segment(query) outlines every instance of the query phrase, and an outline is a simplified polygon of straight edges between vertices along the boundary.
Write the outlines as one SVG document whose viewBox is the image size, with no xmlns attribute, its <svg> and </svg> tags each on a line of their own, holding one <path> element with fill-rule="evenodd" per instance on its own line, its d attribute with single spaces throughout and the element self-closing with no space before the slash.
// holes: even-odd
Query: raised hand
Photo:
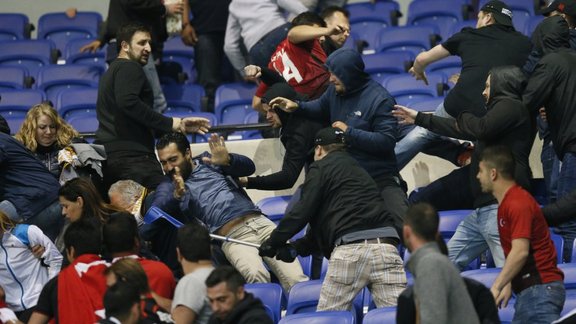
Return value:
<svg viewBox="0 0 576 324">
<path fill-rule="evenodd" d="M 399 124 L 406 125 L 410 125 L 415 123 L 415 119 L 418 113 L 417 111 L 404 106 L 399 105 L 395 105 L 392 114 L 398 119 L 399 123 Z"/>
<path fill-rule="evenodd" d="M 226 166 L 230 165 L 230 156 L 227 150 L 224 139 L 223 137 L 216 134 L 212 134 L 208 141 L 211 152 L 211 158 L 205 157 L 203 158 L 203 162 L 210 164 L 221 166 Z"/>
<path fill-rule="evenodd" d="M 262 73 L 261 74 L 261 69 L 259 66 L 253 65 L 246 65 L 248 66 L 244 67 L 244 72 L 245 78 L 249 79 L 250 80 L 254 80 L 260 77 Z"/>
<path fill-rule="evenodd" d="M 422 71 L 417 70 L 414 66 L 410 68 L 408 72 L 418 80 L 422 80 L 427 85 L 429 84 L 425 73 L 422 69 Z"/>
<path fill-rule="evenodd" d="M 187 117 L 183 118 L 180 124 L 180 131 L 184 133 L 190 133 L 195 132 L 203 135 L 203 134 L 207 133 L 210 127 L 210 122 L 208 119 L 199 117 Z"/>
<path fill-rule="evenodd" d="M 183 177 L 181 176 L 180 169 L 179 167 L 175 167 L 174 170 L 173 179 L 173 183 L 175 188 L 173 194 L 176 199 L 179 199 L 183 196 L 185 192 L 185 185 Z"/>
<path fill-rule="evenodd" d="M 294 111 L 299 107 L 297 103 L 286 98 L 282 97 L 276 97 L 269 102 L 269 106 L 272 108 L 278 108 L 286 112 L 290 113 Z"/>
</svg>

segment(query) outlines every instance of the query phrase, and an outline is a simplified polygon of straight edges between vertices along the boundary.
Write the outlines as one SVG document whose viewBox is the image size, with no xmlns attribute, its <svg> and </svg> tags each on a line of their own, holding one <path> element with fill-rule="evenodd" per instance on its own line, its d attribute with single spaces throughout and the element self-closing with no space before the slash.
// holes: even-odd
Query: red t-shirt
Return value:
<svg viewBox="0 0 576 324">
<path fill-rule="evenodd" d="M 151 290 L 157 294 L 163 297 L 168 299 L 172 299 L 176 286 L 176 282 L 173 275 L 171 271 L 164 263 L 157 261 L 141 258 L 137 259 L 141 265 L 146 273 Z"/>
<path fill-rule="evenodd" d="M 269 68 L 278 72 L 296 92 L 307 95 L 309 99 L 314 99 L 319 97 L 327 88 L 330 75 L 324 64 L 327 57 L 320 44 L 317 39 L 296 44 L 293 44 L 286 39 L 278 45 L 276 50 L 271 57 L 268 67 Z M 265 83 L 261 83 L 256 92 L 256 96 L 261 97 L 264 95 L 268 87 Z"/>
<path fill-rule="evenodd" d="M 533 285 L 563 280 L 563 274 L 556 264 L 557 256 L 555 247 L 551 239 L 548 225 L 536 200 L 525 190 L 516 184 L 507 191 L 498 209 L 498 226 L 501 244 L 506 258 L 511 251 L 512 240 L 522 238 L 529 239 L 530 243 L 529 255 L 524 266 L 512 281 L 512 287 L 515 294 Z"/>
</svg>

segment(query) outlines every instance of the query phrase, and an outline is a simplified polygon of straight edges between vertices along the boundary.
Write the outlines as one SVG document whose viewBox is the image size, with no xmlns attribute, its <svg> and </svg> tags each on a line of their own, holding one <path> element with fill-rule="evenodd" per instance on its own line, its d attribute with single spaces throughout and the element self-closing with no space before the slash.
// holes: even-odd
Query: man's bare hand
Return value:
<svg viewBox="0 0 576 324">
<path fill-rule="evenodd" d="M 332 127 L 337 128 L 343 131 L 344 132 L 346 132 L 348 127 L 344 122 L 340 121 L 337 121 L 332 124 Z"/>
<path fill-rule="evenodd" d="M 244 73 L 245 79 L 252 80 L 254 80 L 261 77 L 262 73 L 261 74 L 261 69 L 259 66 L 253 65 L 246 65 L 248 66 L 244 67 Z"/>
<path fill-rule="evenodd" d="M 208 141 L 211 153 L 211 158 L 206 157 L 202 158 L 204 163 L 216 165 L 221 166 L 226 166 L 230 165 L 230 156 L 226 147 L 224 138 L 216 134 L 212 134 Z"/>
<path fill-rule="evenodd" d="M 173 194 L 176 199 L 181 199 L 185 192 L 185 183 L 183 177 L 181 176 L 180 169 L 179 167 L 175 167 L 174 170 L 173 179 L 173 183 L 175 188 Z"/>
<path fill-rule="evenodd" d="M 193 133 L 193 132 L 204 135 L 209 131 L 210 126 L 210 122 L 208 119 L 199 117 L 187 117 L 183 118 L 180 124 L 180 131 L 184 133 Z"/>
<path fill-rule="evenodd" d="M 278 108 L 286 112 L 290 113 L 295 111 L 299 107 L 297 103 L 288 99 L 281 97 L 276 97 L 269 102 L 269 106 L 273 108 Z"/>
<path fill-rule="evenodd" d="M 41 259 L 42 257 L 42 256 L 46 250 L 44 246 L 40 245 L 35 245 L 31 247 L 31 251 L 36 258 Z"/>
<path fill-rule="evenodd" d="M 188 45 L 189 46 L 194 46 L 198 43 L 198 38 L 195 30 L 194 27 L 189 24 L 188 24 L 182 28 L 181 34 L 181 38 L 184 44 Z"/>
<path fill-rule="evenodd" d="M 422 80 L 426 85 L 429 85 L 429 83 L 427 79 L 427 77 L 424 71 L 420 71 L 413 66 L 413 67 L 410 68 L 408 72 L 418 80 Z"/>
<path fill-rule="evenodd" d="M 79 51 L 82 53 L 87 52 L 95 53 L 100 47 L 101 43 L 99 40 L 95 40 L 90 43 L 81 47 Z"/>
<path fill-rule="evenodd" d="M 183 11 L 183 4 L 184 3 L 181 2 L 177 3 L 165 4 L 165 6 L 167 14 L 174 15 L 181 14 Z"/>
<path fill-rule="evenodd" d="M 543 107 L 539 109 L 539 115 L 541 119 L 545 122 L 547 122 L 547 116 L 545 107 Z"/>
<path fill-rule="evenodd" d="M 395 105 L 391 115 L 395 116 L 398 120 L 399 124 L 406 125 L 410 125 L 415 123 L 415 119 L 418 113 L 417 111 L 404 106 L 399 105 Z"/>
</svg>

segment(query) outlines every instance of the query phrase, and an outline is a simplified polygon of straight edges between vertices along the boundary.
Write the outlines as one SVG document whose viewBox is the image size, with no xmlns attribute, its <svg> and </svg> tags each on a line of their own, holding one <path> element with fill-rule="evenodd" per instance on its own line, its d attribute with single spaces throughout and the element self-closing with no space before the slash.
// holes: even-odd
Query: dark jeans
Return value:
<svg viewBox="0 0 576 324">
<path fill-rule="evenodd" d="M 566 296 L 564 285 L 561 281 L 556 281 L 550 283 L 535 285 L 525 289 L 518 294 L 514 305 L 515 311 L 514 317 L 512 323 L 550 323 L 559 318 L 563 307 Z"/>
<path fill-rule="evenodd" d="M 560 171 L 560 161 L 555 151 L 554 150 L 550 132 L 548 128 L 548 124 L 539 117 L 537 119 L 537 126 L 539 135 L 543 141 L 541 155 L 541 159 L 543 175 L 546 186 L 546 197 L 549 203 L 556 201 L 558 194 L 558 179 Z"/>
<path fill-rule="evenodd" d="M 469 173 L 470 169 L 469 165 L 455 170 L 445 176 L 434 181 L 425 187 L 419 188 L 411 193 L 409 197 L 409 204 L 412 205 L 418 203 L 425 202 L 431 204 L 438 210 L 446 210 L 469 209 L 473 207 L 474 198 L 471 191 Z"/>
<path fill-rule="evenodd" d="M 203 34 L 198 35 L 198 41 L 194 48 L 195 50 L 195 64 L 198 75 L 198 83 L 204 87 L 208 99 L 207 108 L 208 111 L 214 111 L 214 98 L 217 87 L 222 83 L 222 68 L 225 57 L 223 49 L 224 43 L 224 32 L 217 32 L 213 33 Z M 192 71 L 185 71 L 189 73 Z"/>
<path fill-rule="evenodd" d="M 129 179 L 137 182 L 150 190 L 154 190 L 160 182 L 165 179 L 162 169 L 155 155 L 151 153 L 150 154 L 135 152 L 114 152 L 108 154 L 107 160 L 103 169 L 106 192 L 110 186 L 117 181 Z"/>
<path fill-rule="evenodd" d="M 56 238 L 59 234 L 64 224 L 64 219 L 59 201 L 57 200 L 51 204 L 44 209 L 39 213 L 32 217 L 26 220 L 25 223 L 35 225 L 39 227 L 44 233 L 48 237 L 54 242 Z"/>
<path fill-rule="evenodd" d="M 288 31 L 291 26 L 290 22 L 280 26 L 271 31 L 260 39 L 249 51 L 250 63 L 262 67 L 267 67 L 271 57 L 279 43 L 283 41 L 287 36 Z"/>
<path fill-rule="evenodd" d="M 568 152 L 563 157 L 558 180 L 558 199 L 569 194 L 576 189 L 576 153 Z M 576 238 L 576 220 L 571 220 L 573 221 L 565 222 L 558 226 L 558 233 L 561 234 L 564 239 L 564 250 L 563 261 L 567 263 L 571 261 L 571 257 L 574 239 Z"/>
<path fill-rule="evenodd" d="M 405 214 L 408 208 L 408 202 L 406 194 L 405 185 L 404 181 L 398 176 L 382 176 L 374 179 L 380 190 L 380 194 L 383 199 L 385 209 L 392 214 L 396 228 L 401 231 Z"/>
</svg>

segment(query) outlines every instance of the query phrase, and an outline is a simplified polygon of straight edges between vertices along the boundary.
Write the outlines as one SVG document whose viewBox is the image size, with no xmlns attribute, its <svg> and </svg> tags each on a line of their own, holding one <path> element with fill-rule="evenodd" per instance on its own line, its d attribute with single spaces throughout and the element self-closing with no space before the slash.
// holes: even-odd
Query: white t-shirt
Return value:
<svg viewBox="0 0 576 324">
<path fill-rule="evenodd" d="M 205 280 L 215 268 L 211 267 L 207 267 L 205 268 L 201 268 L 182 277 L 177 284 L 172 303 L 172 312 L 176 307 L 181 305 L 190 309 L 196 314 L 195 324 L 207 324 L 212 312 L 211 308 L 207 300 Z"/>
</svg>

